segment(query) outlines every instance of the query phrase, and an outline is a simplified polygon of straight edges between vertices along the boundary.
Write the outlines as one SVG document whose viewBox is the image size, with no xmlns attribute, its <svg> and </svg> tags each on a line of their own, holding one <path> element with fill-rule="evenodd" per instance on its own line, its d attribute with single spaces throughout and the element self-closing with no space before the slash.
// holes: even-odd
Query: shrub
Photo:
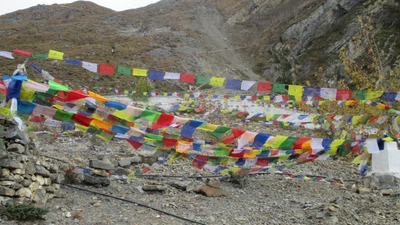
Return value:
<svg viewBox="0 0 400 225">
<path fill-rule="evenodd" d="M 0 211 L 0 215 L 5 216 L 9 219 L 12 220 L 33 220 L 44 219 L 43 216 L 47 214 L 49 211 L 49 209 L 37 207 L 33 205 L 21 204 L 17 204 L 19 205 L 9 205 Z"/>
</svg>

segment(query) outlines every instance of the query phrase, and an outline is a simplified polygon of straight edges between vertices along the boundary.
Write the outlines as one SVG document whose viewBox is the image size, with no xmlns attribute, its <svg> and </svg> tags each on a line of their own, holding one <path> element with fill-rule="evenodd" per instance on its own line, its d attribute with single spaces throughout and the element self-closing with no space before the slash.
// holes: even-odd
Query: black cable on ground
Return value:
<svg viewBox="0 0 400 225">
<path fill-rule="evenodd" d="M 196 224 L 207 225 L 204 223 L 200 222 L 182 217 L 165 211 L 149 206 L 142 203 L 139 203 L 131 200 L 125 199 L 110 195 L 98 192 L 93 191 L 79 187 L 73 185 L 60 183 L 62 184 L 61 185 L 69 187 L 75 189 L 103 196 L 108 197 L 122 201 L 134 204 L 160 212 L 166 215 L 172 216 L 173 217 L 178 218 L 182 220 Z"/>
<path fill-rule="evenodd" d="M 180 178 L 190 178 L 194 179 L 207 178 L 218 178 L 223 177 L 225 176 L 218 175 L 198 176 L 192 176 L 176 175 L 172 175 L 152 174 L 143 174 L 139 175 L 135 175 L 138 177 L 144 177 L 142 178 L 151 177 L 158 177 L 163 178 L 161 177 Z M 333 181 L 340 182 L 352 182 L 356 183 L 361 181 L 360 180 L 346 179 L 331 178 L 326 176 L 311 175 L 299 174 L 301 175 L 309 177 L 320 177 L 326 179 L 326 178 Z M 257 172 L 259 173 L 254 173 L 246 174 L 247 176 L 250 175 L 269 175 L 274 174 L 281 175 L 285 175 L 287 176 L 292 174 L 282 173 L 261 172 Z M 72 164 L 70 163 L 65 161 L 57 158 L 55 157 L 44 155 L 39 155 L 45 157 L 62 162 L 69 164 Z M 75 165 L 73 166 L 84 169 L 87 167 L 85 167 Z"/>
</svg>

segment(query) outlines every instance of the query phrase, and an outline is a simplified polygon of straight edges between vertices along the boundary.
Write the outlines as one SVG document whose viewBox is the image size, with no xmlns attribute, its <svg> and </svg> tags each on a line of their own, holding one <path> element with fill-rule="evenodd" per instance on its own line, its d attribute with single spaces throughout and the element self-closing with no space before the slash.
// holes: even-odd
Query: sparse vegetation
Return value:
<svg viewBox="0 0 400 225">
<path fill-rule="evenodd" d="M 8 205 L 1 210 L 0 213 L 1 215 L 6 217 L 11 220 L 39 220 L 44 219 L 43 216 L 47 214 L 49 211 L 49 209 L 37 207 L 33 205 L 21 204 L 17 204 L 19 205 Z"/>
</svg>

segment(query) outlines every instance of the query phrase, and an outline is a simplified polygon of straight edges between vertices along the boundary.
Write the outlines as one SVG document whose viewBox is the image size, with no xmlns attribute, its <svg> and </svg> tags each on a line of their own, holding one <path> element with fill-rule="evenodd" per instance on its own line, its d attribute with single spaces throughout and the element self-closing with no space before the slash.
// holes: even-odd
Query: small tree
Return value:
<svg viewBox="0 0 400 225">
<path fill-rule="evenodd" d="M 143 95 L 143 92 L 151 92 L 153 89 L 146 78 L 140 78 L 140 79 L 135 86 L 135 91 L 139 92 L 140 93 L 135 93 L 127 96 L 129 97 L 129 98 L 135 101 L 147 101 L 149 97 L 148 95 Z"/>
</svg>

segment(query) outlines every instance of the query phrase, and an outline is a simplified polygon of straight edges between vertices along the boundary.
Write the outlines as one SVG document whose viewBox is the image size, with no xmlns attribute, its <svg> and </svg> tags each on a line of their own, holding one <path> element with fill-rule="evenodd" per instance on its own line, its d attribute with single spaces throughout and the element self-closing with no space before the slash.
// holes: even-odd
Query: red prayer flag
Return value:
<svg viewBox="0 0 400 225">
<path fill-rule="evenodd" d="M 165 147 L 171 147 L 176 146 L 176 144 L 178 140 L 176 139 L 169 138 L 165 137 L 163 137 L 162 142 L 163 143 L 165 144 Z"/>
<path fill-rule="evenodd" d="M 72 116 L 72 120 L 76 123 L 87 127 L 91 125 L 90 124 L 93 119 L 87 117 L 82 114 L 75 114 Z"/>
<path fill-rule="evenodd" d="M 162 113 L 159 117 L 156 123 L 153 123 L 151 129 L 153 130 L 169 126 L 170 125 L 171 125 L 175 117 L 173 115 L 165 114 L 167 113 Z"/>
<path fill-rule="evenodd" d="M 67 96 L 65 100 L 66 101 L 74 101 L 80 99 L 89 97 L 86 93 L 81 90 L 71 90 L 67 95 Z"/>
<path fill-rule="evenodd" d="M 292 149 L 296 150 L 297 149 L 302 149 L 302 144 L 312 139 L 310 138 L 299 138 L 294 144 L 292 148 Z"/>
<path fill-rule="evenodd" d="M 268 166 L 268 158 L 258 158 L 255 165 L 260 166 Z"/>
<path fill-rule="evenodd" d="M 99 73 L 110 75 L 114 75 L 115 71 L 115 67 L 111 65 L 103 64 L 99 64 L 99 70 L 98 68 Z"/>
<path fill-rule="evenodd" d="M 126 139 L 128 143 L 129 143 L 137 150 L 141 149 L 139 148 L 144 144 L 142 143 L 136 142 L 132 140 L 128 139 Z"/>
<path fill-rule="evenodd" d="M 30 120 L 28 121 L 32 122 L 41 123 L 46 121 L 46 118 L 36 114 L 32 114 L 30 117 Z"/>
<path fill-rule="evenodd" d="M 337 89 L 336 99 L 339 100 L 347 100 L 352 99 L 352 91 L 350 90 Z"/>
<path fill-rule="evenodd" d="M 27 51 L 15 49 L 13 53 L 15 54 L 27 56 L 29 56 L 33 53 Z"/>
<path fill-rule="evenodd" d="M 180 74 L 180 82 L 185 83 L 193 83 L 191 84 L 195 83 L 195 75 L 191 74 Z"/>
<path fill-rule="evenodd" d="M 268 82 L 258 82 L 257 91 L 258 92 L 270 92 L 271 90 L 272 84 Z"/>
</svg>

